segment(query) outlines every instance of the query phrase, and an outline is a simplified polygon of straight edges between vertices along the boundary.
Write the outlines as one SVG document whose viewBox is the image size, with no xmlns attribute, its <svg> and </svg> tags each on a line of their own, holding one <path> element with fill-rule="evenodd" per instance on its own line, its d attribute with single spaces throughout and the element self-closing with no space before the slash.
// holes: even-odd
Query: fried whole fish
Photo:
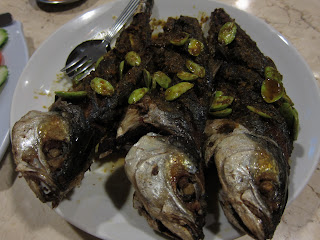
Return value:
<svg viewBox="0 0 320 240">
<path fill-rule="evenodd" d="M 128 127 L 128 132 L 124 132 L 125 128 L 122 128 L 120 132 L 130 136 L 134 139 L 145 133 L 129 151 L 125 159 L 125 171 L 135 190 L 134 205 L 147 220 L 150 226 L 155 230 L 174 238 L 189 239 L 203 239 L 202 228 L 205 222 L 205 198 L 203 168 L 203 162 L 200 156 L 201 151 L 195 146 L 199 145 L 198 139 L 191 135 L 193 131 L 192 123 L 186 119 L 186 114 L 171 104 L 162 100 L 154 96 L 151 97 L 147 95 L 136 105 L 131 105 L 122 123 L 122 127 L 124 121 L 130 121 L 130 125 L 135 128 Z M 162 189 L 158 196 L 149 192 L 155 188 Z M 158 134 L 152 133 L 146 133 L 152 131 Z"/>
<path fill-rule="evenodd" d="M 127 176 L 132 183 L 135 189 L 134 200 L 134 207 L 139 209 L 139 213 L 145 216 L 150 226 L 155 230 L 174 238 L 185 239 L 203 239 L 202 227 L 204 223 L 203 217 L 205 213 L 204 206 L 204 180 L 203 174 L 196 159 L 186 153 L 186 149 L 177 146 L 177 141 L 169 136 L 165 136 L 149 133 L 141 138 L 130 150 L 125 158 L 126 164 L 125 168 Z"/>
<path fill-rule="evenodd" d="M 211 14 L 208 44 L 211 54 L 221 65 L 215 77 L 215 93 L 210 110 L 213 118 L 207 122 L 205 132 L 207 139 L 205 145 L 205 159 L 207 164 L 215 163 L 221 184 L 220 201 L 225 214 L 229 221 L 238 229 L 257 239 L 271 239 L 279 223 L 287 201 L 288 179 L 290 169 L 289 160 L 293 147 L 293 141 L 296 135 L 298 121 L 296 112 L 290 99 L 286 94 L 281 81 L 282 77 L 272 60 L 261 53 L 256 44 L 223 9 L 217 9 Z M 234 38 L 227 44 L 219 39 L 227 27 L 229 31 L 236 30 Z M 273 88 L 266 87 L 266 82 L 276 83 Z M 276 95 L 275 90 L 282 91 L 280 97 Z M 266 97 L 273 95 L 271 100 Z M 271 69 L 273 74 L 267 71 Z M 265 90 L 269 95 L 265 96 Z"/>
<path fill-rule="evenodd" d="M 154 39 L 152 51 L 154 56 L 145 69 L 152 75 L 151 81 L 158 79 L 159 72 L 166 76 L 160 80 L 168 80 L 168 86 L 164 85 L 162 81 L 158 80 L 155 86 L 151 84 L 147 93 L 137 102 L 130 105 L 118 129 L 117 136 L 118 142 L 136 142 L 129 151 L 125 159 L 125 170 L 135 190 L 134 204 L 141 214 L 145 216 L 150 226 L 155 230 L 177 239 L 203 239 L 204 237 L 202 229 L 205 223 L 205 216 L 206 210 L 203 168 L 204 164 L 202 154 L 203 134 L 207 117 L 210 94 L 202 94 L 213 86 L 212 72 L 213 66 L 209 65 L 206 43 L 199 22 L 194 18 L 182 16 L 177 19 L 169 18 L 164 28 L 164 32 Z M 182 78 L 180 74 L 190 76 L 190 71 L 186 66 L 189 61 L 193 61 L 203 72 L 193 79 L 192 88 L 175 98 L 168 100 L 168 91 L 173 90 L 181 83 L 191 84 Z M 195 57 L 190 50 L 190 44 L 195 40 L 201 48 Z"/>
<path fill-rule="evenodd" d="M 153 0 L 142 0 L 132 22 L 120 35 L 116 43 L 116 47 L 103 56 L 96 70 L 79 83 L 75 82 L 73 88 L 59 96 L 50 108 L 49 112 L 30 111 L 15 124 L 12 130 L 12 150 L 17 170 L 25 179 L 38 198 L 43 202 L 52 202 L 53 208 L 61 201 L 71 189 L 80 184 L 84 174 L 88 169 L 92 162 L 91 154 L 96 145 L 101 141 L 101 146 L 95 148 L 105 155 L 113 150 L 118 122 L 112 120 L 121 115 L 127 103 L 128 96 L 140 80 L 140 75 L 149 58 L 146 49 L 150 44 L 151 38 L 150 17 L 153 4 Z M 140 55 L 141 61 L 134 66 L 126 65 L 120 74 L 119 66 L 129 51 Z M 79 92 L 82 98 L 77 97 Z M 103 86 L 98 84 L 102 82 Z"/>
</svg>

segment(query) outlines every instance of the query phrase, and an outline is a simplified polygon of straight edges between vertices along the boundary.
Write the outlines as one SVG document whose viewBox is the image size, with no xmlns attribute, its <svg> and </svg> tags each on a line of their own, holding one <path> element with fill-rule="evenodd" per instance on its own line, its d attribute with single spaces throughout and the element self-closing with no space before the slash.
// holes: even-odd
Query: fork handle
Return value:
<svg viewBox="0 0 320 240">
<path fill-rule="evenodd" d="M 140 0 L 130 0 L 126 7 L 125 8 L 117 19 L 115 23 L 113 24 L 111 28 L 109 28 L 104 39 L 107 45 L 110 44 L 110 43 L 115 36 L 122 28 L 125 24 L 132 16 L 135 12 L 139 4 Z"/>
</svg>

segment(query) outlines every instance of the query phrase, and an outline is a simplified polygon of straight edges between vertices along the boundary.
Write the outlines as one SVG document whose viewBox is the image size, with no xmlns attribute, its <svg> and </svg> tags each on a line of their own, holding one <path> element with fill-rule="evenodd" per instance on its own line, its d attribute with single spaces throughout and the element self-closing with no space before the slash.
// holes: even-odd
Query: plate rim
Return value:
<svg viewBox="0 0 320 240">
<path fill-rule="evenodd" d="M 255 21 L 259 21 L 259 23 L 264 25 L 268 30 L 273 32 L 280 37 L 281 36 L 293 52 L 299 59 L 304 66 L 303 66 L 309 74 L 308 78 L 312 78 L 312 84 L 315 85 L 318 96 L 320 96 L 320 90 L 317 85 L 317 81 L 314 76 L 310 67 L 302 56 L 299 52 L 289 40 L 280 33 L 272 26 L 267 23 L 262 19 L 256 16 L 251 13 L 235 7 L 226 3 L 218 2 L 215 0 L 204 0 L 209 4 L 215 4 L 229 9 L 233 9 L 233 11 L 240 13 L 254 19 Z M 109 7 L 110 8 L 117 2 L 122 2 L 126 0 L 117 0 L 107 3 L 103 4 L 97 7 L 79 15 L 69 21 L 63 25 L 50 35 L 39 47 L 35 52 L 39 51 L 46 45 L 50 38 L 51 38 L 58 32 L 63 31 L 63 29 L 66 29 L 79 19 L 90 12 L 99 12 L 103 11 Z M 288 206 L 300 195 L 302 191 L 310 180 L 317 166 L 319 161 L 320 155 L 320 149 L 318 148 L 315 154 L 315 156 L 318 160 L 314 161 L 314 162 L 308 176 L 305 179 L 303 186 L 299 188 L 288 202 L 287 205 Z M 83 230 L 95 236 L 98 236 L 90 232 L 84 230 L 82 226 L 80 226 L 75 222 L 68 218 L 68 222 L 69 222 Z M 34 54 L 33 54 L 24 69 L 22 73 L 20 78 L 23 79 L 22 75 L 32 61 Z M 11 108 L 10 123 L 10 128 L 11 130 L 13 125 L 11 119 L 13 119 L 13 105 Z M 16 92 L 15 90 L 13 97 L 15 99 Z M 63 218 L 67 219 L 65 215 Z M 62 216 L 61 213 L 58 215 Z"/>
</svg>

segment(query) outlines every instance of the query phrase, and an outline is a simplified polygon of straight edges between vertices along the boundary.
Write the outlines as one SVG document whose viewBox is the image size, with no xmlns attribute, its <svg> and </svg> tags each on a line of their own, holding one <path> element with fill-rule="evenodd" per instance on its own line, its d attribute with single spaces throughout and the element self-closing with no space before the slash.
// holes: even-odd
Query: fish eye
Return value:
<svg viewBox="0 0 320 240">
<path fill-rule="evenodd" d="M 234 219 L 233 220 L 233 221 L 238 223 L 243 230 L 251 235 L 253 235 L 253 233 L 251 231 L 243 221 L 239 214 L 238 213 L 230 203 L 226 202 L 224 204 L 228 206 L 228 211 L 229 209 L 230 213 Z"/>
<path fill-rule="evenodd" d="M 177 191 L 179 195 L 184 202 L 189 202 L 196 198 L 196 194 L 195 183 L 187 176 L 182 176 L 177 182 Z"/>
<path fill-rule="evenodd" d="M 263 180 L 265 181 L 261 181 L 258 188 L 261 195 L 265 200 L 267 205 L 268 205 L 269 209 L 271 209 L 274 211 L 278 210 L 279 206 L 278 197 L 278 188 L 276 184 L 273 181 L 269 180 Z"/>
<path fill-rule="evenodd" d="M 265 195 L 270 195 L 270 194 L 274 195 L 271 193 L 274 193 L 274 186 L 272 182 L 270 181 L 263 181 L 260 185 L 259 189 L 261 193 Z"/>
<path fill-rule="evenodd" d="M 42 150 L 48 160 L 49 160 L 60 157 L 61 156 L 64 154 L 67 144 L 63 141 L 58 140 L 50 139 L 43 144 Z"/>
<path fill-rule="evenodd" d="M 273 199 L 276 193 L 276 187 L 273 180 L 269 178 L 261 178 L 258 182 L 258 189 L 262 196 L 267 199 Z"/>
</svg>

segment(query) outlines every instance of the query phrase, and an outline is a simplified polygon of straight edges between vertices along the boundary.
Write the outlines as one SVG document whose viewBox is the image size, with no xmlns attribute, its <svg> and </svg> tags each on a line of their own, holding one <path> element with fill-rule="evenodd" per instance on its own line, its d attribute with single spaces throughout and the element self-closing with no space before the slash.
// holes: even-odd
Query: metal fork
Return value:
<svg viewBox="0 0 320 240">
<path fill-rule="evenodd" d="M 100 57 L 106 53 L 107 48 L 110 44 L 112 40 L 122 28 L 125 24 L 135 12 L 139 4 L 140 0 L 130 0 L 130 1 L 111 28 L 107 30 L 105 38 L 102 40 L 89 40 L 82 43 L 77 46 L 70 54 L 67 60 L 66 66 L 59 71 L 64 72 L 71 78 L 74 79 L 76 78 L 78 82 L 79 81 L 89 74 L 91 71 L 95 69 L 95 63 Z"/>
</svg>

